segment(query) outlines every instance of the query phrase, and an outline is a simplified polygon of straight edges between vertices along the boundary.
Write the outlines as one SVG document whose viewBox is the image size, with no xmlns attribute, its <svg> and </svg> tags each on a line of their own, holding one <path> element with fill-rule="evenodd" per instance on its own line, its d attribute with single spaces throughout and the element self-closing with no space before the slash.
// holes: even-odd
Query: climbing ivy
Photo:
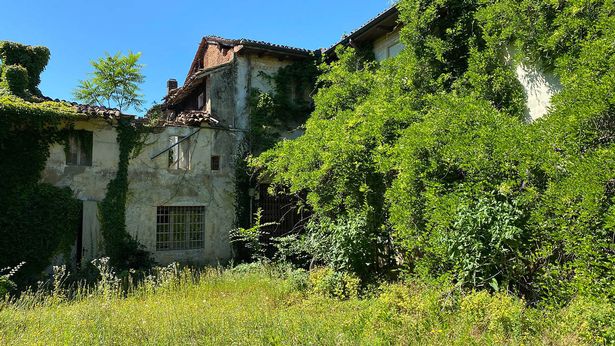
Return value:
<svg viewBox="0 0 615 346">
<path fill-rule="evenodd" d="M 266 92 L 256 89 L 252 89 L 249 97 L 250 123 L 248 138 L 252 153 L 259 153 L 271 147 L 280 139 L 281 133 L 304 123 L 313 108 L 310 96 L 315 89 L 317 76 L 319 72 L 316 58 L 296 62 L 281 68 L 273 74 L 259 73 L 260 77 L 268 81 L 272 86 L 272 92 Z"/>
<path fill-rule="evenodd" d="M 0 177 L 0 239 L 0 267 L 15 266 L 24 260 L 25 264 L 14 278 L 21 285 L 36 280 L 44 268 L 49 265 L 52 256 L 61 253 L 68 253 L 75 240 L 79 223 L 80 205 L 68 188 L 59 188 L 39 182 L 48 157 L 50 145 L 62 141 L 65 137 L 65 130 L 79 116 L 71 105 L 60 102 L 44 101 L 34 95 L 39 76 L 48 58 L 48 51 L 40 47 L 30 47 L 3 41 L 0 45 L 0 57 L 3 63 L 0 76 Z"/>
<path fill-rule="evenodd" d="M 126 206 L 129 185 L 128 176 L 129 159 L 137 153 L 141 142 L 141 137 L 145 129 L 139 128 L 129 118 L 120 118 L 117 125 L 117 141 L 119 145 L 119 156 L 118 169 L 115 177 L 108 183 L 106 196 L 99 206 L 99 217 L 101 224 L 101 231 L 105 241 L 105 253 L 110 259 L 113 266 L 119 269 L 136 269 L 149 267 L 152 263 L 150 255 L 139 242 L 134 239 L 126 230 Z"/>
</svg>

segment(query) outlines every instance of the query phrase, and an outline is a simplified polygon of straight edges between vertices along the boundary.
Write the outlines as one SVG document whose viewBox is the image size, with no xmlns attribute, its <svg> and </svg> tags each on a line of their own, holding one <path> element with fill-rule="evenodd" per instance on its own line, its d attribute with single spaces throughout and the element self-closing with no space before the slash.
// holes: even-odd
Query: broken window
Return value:
<svg viewBox="0 0 615 346">
<path fill-rule="evenodd" d="M 157 208 L 157 222 L 156 245 L 156 251 L 162 251 L 181 250 L 200 249 L 204 248 L 205 226 L 205 207 L 199 206 L 189 206 L 173 207 L 161 206 Z"/>
<path fill-rule="evenodd" d="M 93 138 L 93 132 L 82 130 L 76 130 L 69 133 L 65 149 L 66 157 L 66 164 L 73 166 L 92 166 Z"/>
<path fill-rule="evenodd" d="M 211 156 L 211 170 L 214 171 L 219 171 L 220 169 L 220 156 Z"/>
<path fill-rule="evenodd" d="M 189 170 L 191 161 L 190 143 L 190 139 L 185 137 L 179 136 L 171 136 L 169 145 L 173 147 L 169 151 L 168 162 L 169 168 L 179 170 Z"/>
</svg>

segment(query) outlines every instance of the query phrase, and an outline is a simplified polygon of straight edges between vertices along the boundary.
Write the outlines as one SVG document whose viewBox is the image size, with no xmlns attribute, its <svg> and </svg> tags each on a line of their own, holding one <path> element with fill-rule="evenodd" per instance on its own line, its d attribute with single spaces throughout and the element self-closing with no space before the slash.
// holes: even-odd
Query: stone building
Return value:
<svg viewBox="0 0 615 346">
<path fill-rule="evenodd" d="M 248 99 L 252 88 L 268 92 L 272 87 L 266 76 L 296 61 L 310 58 L 311 51 L 247 40 L 229 40 L 216 37 L 205 37 L 200 44 L 184 85 L 180 88 L 174 80 L 168 81 L 168 94 L 163 105 L 164 115 L 157 125 L 147 129 L 135 154 L 129 161 L 128 172 L 129 187 L 126 209 L 126 229 L 161 265 L 176 261 L 197 264 L 215 264 L 229 260 L 232 256 L 229 232 L 235 225 L 235 160 L 246 149 L 242 147 L 249 125 Z M 104 255 L 104 240 L 101 233 L 99 207 L 107 193 L 107 186 L 118 170 L 120 147 L 117 141 L 119 119 L 127 117 L 112 110 L 88 107 L 88 116 L 76 121 L 67 144 L 53 144 L 43 175 L 43 181 L 62 187 L 70 187 L 83 203 L 82 227 L 76 247 L 78 260 L 87 261 Z M 136 124 L 142 120 L 132 118 Z"/>
<path fill-rule="evenodd" d="M 172 79 L 167 82 L 168 93 L 162 106 L 162 120 L 148 131 L 137 154 L 130 159 L 128 171 L 129 187 L 126 211 L 127 231 L 150 252 L 158 263 L 164 264 L 175 261 L 199 264 L 213 264 L 231 259 L 232 254 L 228 233 L 235 225 L 235 162 L 246 151 L 245 140 L 250 127 L 250 96 L 252 91 L 272 92 L 274 88 L 269 77 L 285 66 L 310 59 L 316 54 L 323 54 L 330 59 L 335 59 L 335 46 L 370 47 L 379 62 L 395 56 L 404 48 L 400 38 L 401 25 L 397 8 L 393 6 L 344 38 L 331 48 L 318 52 L 246 39 L 235 40 L 212 36 L 204 37 L 198 47 L 183 85 Z M 117 142 L 117 121 L 122 115 L 103 113 L 77 122 L 67 147 L 58 144 L 52 147 L 43 180 L 59 186 L 69 186 L 83 202 L 83 224 L 77 247 L 77 257 L 87 260 L 103 255 L 103 243 L 98 212 L 99 203 L 105 198 L 107 185 L 118 171 L 119 146 Z M 528 96 L 528 118 L 537 119 L 547 112 L 551 96 L 560 89 L 554 77 L 526 64 L 511 61 Z M 293 221 L 282 221 L 288 202 L 266 194 L 266 186 L 262 186 L 249 197 L 264 208 L 265 221 L 280 221 L 286 227 L 292 227 Z M 302 134 L 289 128 L 282 137 L 292 138 Z"/>
</svg>

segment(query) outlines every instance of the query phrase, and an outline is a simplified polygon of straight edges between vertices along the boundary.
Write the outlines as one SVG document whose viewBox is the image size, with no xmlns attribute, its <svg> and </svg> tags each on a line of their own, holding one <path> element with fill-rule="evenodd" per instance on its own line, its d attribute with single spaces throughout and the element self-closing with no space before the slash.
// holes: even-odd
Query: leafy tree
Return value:
<svg viewBox="0 0 615 346">
<path fill-rule="evenodd" d="M 352 271 L 364 278 L 390 268 L 373 264 L 396 259 L 404 271 L 416 274 L 452 276 L 460 287 L 514 291 L 531 301 L 566 302 L 577 294 L 615 298 L 611 283 L 615 274 L 614 225 L 615 196 L 614 158 L 615 146 L 615 45 L 615 6 L 612 1 L 460 0 L 401 0 L 399 6 L 403 23 L 402 38 L 407 48 L 395 58 L 376 64 L 352 49 L 338 52 L 338 60 L 324 67 L 315 101 L 316 109 L 306 124 L 305 136 L 291 141 L 283 141 L 251 162 L 264 176 L 292 193 L 304 191 L 314 215 L 306 236 L 312 256 L 336 270 Z M 515 75 L 514 66 L 519 59 L 546 68 L 560 78 L 564 89 L 553 98 L 551 111 L 544 118 L 531 123 L 525 118 L 526 96 Z M 396 251 L 388 251 L 385 240 L 393 238 Z"/>
<path fill-rule="evenodd" d="M 106 56 L 90 63 L 94 68 L 91 79 L 81 81 L 79 86 L 74 92 L 74 97 L 79 100 L 88 104 L 109 107 L 116 107 L 121 111 L 128 108 L 133 107 L 138 110 L 142 107 L 144 102 L 143 97 L 140 93 L 140 85 L 144 82 L 145 78 L 141 72 L 143 65 L 138 63 L 142 53 L 135 53 L 130 52 L 125 56 L 118 53 L 112 56 L 107 53 Z"/>
</svg>

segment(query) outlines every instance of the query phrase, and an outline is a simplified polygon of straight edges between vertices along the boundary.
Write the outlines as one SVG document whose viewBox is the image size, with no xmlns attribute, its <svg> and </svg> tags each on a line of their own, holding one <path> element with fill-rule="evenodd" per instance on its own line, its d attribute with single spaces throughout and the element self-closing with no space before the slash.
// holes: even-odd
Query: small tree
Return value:
<svg viewBox="0 0 615 346">
<path fill-rule="evenodd" d="M 120 53 L 111 56 L 107 52 L 105 56 L 91 63 L 94 68 L 91 79 L 80 81 L 80 85 L 74 92 L 74 97 L 78 100 L 87 104 L 94 105 L 117 108 L 121 111 L 127 108 L 133 107 L 139 111 L 144 103 L 143 96 L 140 92 L 140 84 L 144 82 L 145 78 L 141 72 L 143 65 L 138 63 L 141 53 L 134 54 L 130 52 L 125 56 Z"/>
</svg>

